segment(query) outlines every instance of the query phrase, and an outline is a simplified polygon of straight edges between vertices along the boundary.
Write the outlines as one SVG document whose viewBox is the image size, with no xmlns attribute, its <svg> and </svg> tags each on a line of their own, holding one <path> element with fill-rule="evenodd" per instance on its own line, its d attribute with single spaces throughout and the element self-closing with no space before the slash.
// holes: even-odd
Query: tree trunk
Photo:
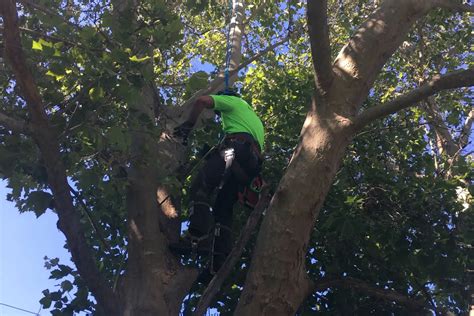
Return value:
<svg viewBox="0 0 474 316">
<path fill-rule="evenodd" d="M 305 258 L 310 235 L 315 221 L 337 171 L 347 146 L 351 142 L 350 130 L 346 120 L 342 120 L 333 112 L 322 113 L 317 111 L 311 111 L 307 116 L 302 132 L 300 143 L 272 200 L 261 228 L 254 253 L 252 263 L 236 315 L 293 315 L 312 287 L 312 283 L 308 278 L 305 265 Z M 313 97 L 313 109 L 316 108 L 316 101 Z"/>
<path fill-rule="evenodd" d="M 145 128 L 132 120 L 130 123 L 137 132 L 132 133 L 132 156 L 136 157 L 131 166 L 129 173 L 129 187 L 127 197 L 128 220 L 129 230 L 128 260 L 125 278 L 122 288 L 124 303 L 124 315 L 178 315 L 184 298 L 197 275 L 197 269 L 185 268 L 179 263 L 176 257 L 169 252 L 168 247 L 169 242 L 178 238 L 180 225 L 176 225 L 177 215 L 170 210 L 170 205 L 161 203 L 166 197 L 168 189 L 157 180 L 175 173 L 184 160 L 184 147 L 165 132 L 158 143 L 147 132 Z M 230 70 L 237 68 L 241 60 L 241 46 L 244 10 L 244 6 L 242 0 L 234 0 L 230 39 L 232 50 Z M 137 101 L 134 106 L 136 111 L 133 116 L 137 118 L 143 114 L 152 121 L 155 115 L 154 94 L 150 85 L 146 85 L 141 93 L 142 99 Z M 170 108 L 171 117 L 184 116 L 188 115 L 186 107 Z M 237 74 L 230 78 L 233 83 Z M 152 156 L 151 161 L 145 159 Z"/>
</svg>

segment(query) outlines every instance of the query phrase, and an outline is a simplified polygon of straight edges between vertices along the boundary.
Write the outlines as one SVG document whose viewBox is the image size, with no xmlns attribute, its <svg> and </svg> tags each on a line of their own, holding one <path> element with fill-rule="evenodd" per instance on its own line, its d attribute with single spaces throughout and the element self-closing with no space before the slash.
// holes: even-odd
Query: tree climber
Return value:
<svg viewBox="0 0 474 316">
<path fill-rule="evenodd" d="M 212 109 L 220 114 L 222 125 L 225 135 L 223 141 L 208 156 L 205 163 L 192 183 L 190 188 L 191 206 L 189 214 L 189 227 L 180 243 L 182 247 L 185 243 L 189 249 L 209 249 L 214 254 L 210 261 L 209 272 L 214 273 L 220 268 L 232 248 L 232 223 L 233 205 L 237 202 L 240 189 L 249 185 L 260 173 L 262 161 L 261 154 L 264 142 L 264 126 L 249 104 L 232 90 L 226 90 L 215 95 L 199 97 L 194 103 L 187 121 L 175 128 L 173 136 L 182 138 L 184 145 L 199 116 L 204 109 Z M 211 208 L 211 196 L 217 190 L 217 195 L 214 203 Z"/>
</svg>

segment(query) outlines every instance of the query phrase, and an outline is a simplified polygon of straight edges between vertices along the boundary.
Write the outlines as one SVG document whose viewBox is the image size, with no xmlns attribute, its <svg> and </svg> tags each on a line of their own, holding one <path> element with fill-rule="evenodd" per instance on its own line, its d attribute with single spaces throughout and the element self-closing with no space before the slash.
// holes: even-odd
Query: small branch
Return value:
<svg viewBox="0 0 474 316">
<path fill-rule="evenodd" d="M 42 12 L 47 15 L 52 16 L 56 16 L 60 18 L 67 24 L 79 29 L 79 27 L 75 24 L 70 21 L 65 17 L 53 11 L 30 0 L 19 0 L 17 1 L 28 7 L 30 7 L 37 10 Z"/>
<path fill-rule="evenodd" d="M 111 252 L 111 248 L 107 241 L 105 239 L 99 227 L 94 219 L 92 214 L 89 210 L 82 197 L 80 193 L 75 190 L 70 185 L 70 189 L 73 194 L 76 198 L 83 209 L 85 214 L 102 245 L 104 253 L 105 252 Z"/>
<path fill-rule="evenodd" d="M 273 50 L 277 47 L 283 44 L 289 40 L 291 36 L 287 36 L 282 39 L 266 48 L 240 64 L 237 68 L 229 72 L 229 77 L 236 75 L 239 71 L 243 69 L 267 53 Z M 224 82 L 224 76 L 222 75 L 216 78 L 205 88 L 198 91 L 181 106 L 185 108 L 192 104 L 199 96 L 211 94 L 219 90 L 219 88 Z"/>
<path fill-rule="evenodd" d="M 51 16 L 55 16 L 61 19 L 67 24 L 74 28 L 78 31 L 82 30 L 81 26 L 74 23 L 69 20 L 68 17 L 63 16 L 53 11 L 30 0 L 18 0 L 19 2 L 28 7 L 32 8 L 45 14 Z M 88 48 L 80 43 L 75 43 L 65 40 L 56 38 L 56 41 L 61 41 L 69 45 L 79 47 L 90 50 L 96 52 L 103 52 L 103 49 L 95 48 Z M 111 42 L 108 36 L 102 32 L 102 30 L 98 27 L 96 27 L 96 31 L 100 34 L 109 45 L 114 46 Z M 31 33 L 36 32 L 32 30 L 24 29 L 23 30 Z M 55 38 L 51 36 L 47 36 L 51 39 Z"/>
<path fill-rule="evenodd" d="M 326 277 L 314 282 L 314 286 L 313 291 L 321 291 L 333 287 L 341 287 L 359 290 L 360 291 L 383 300 L 394 302 L 404 305 L 413 310 L 422 310 L 427 308 L 425 301 L 409 297 L 393 290 L 385 289 L 380 288 L 362 280 L 353 277 L 333 278 Z"/>
<path fill-rule="evenodd" d="M 474 122 L 474 107 L 472 107 L 465 121 L 463 128 L 459 137 L 459 139 L 458 144 L 460 148 L 462 148 L 466 147 L 469 141 L 470 136 L 472 132 L 471 128 Z"/>
<path fill-rule="evenodd" d="M 474 68 L 468 68 L 470 69 L 456 71 L 440 76 L 436 76 L 430 81 L 420 87 L 398 97 L 391 101 L 381 105 L 367 109 L 356 117 L 353 124 L 354 129 L 357 131 L 375 120 L 389 115 L 414 105 L 416 103 L 440 91 L 444 90 L 464 87 L 468 87 L 474 85 Z"/>
<path fill-rule="evenodd" d="M 250 215 L 245 226 L 242 230 L 238 239 L 234 247 L 217 273 L 213 278 L 205 290 L 198 304 L 194 313 L 196 315 L 203 315 L 214 297 L 218 292 L 223 283 L 230 273 L 237 262 L 240 258 L 245 246 L 249 240 L 256 227 L 261 215 L 270 202 L 269 190 L 269 186 L 265 185 L 262 189 L 261 194 L 261 198 Z"/>
<path fill-rule="evenodd" d="M 433 121 L 433 124 L 430 124 L 430 128 L 434 130 L 437 142 L 438 151 L 442 154 L 445 154 L 450 157 L 453 157 L 455 153 L 459 148 L 455 142 L 447 125 L 444 121 L 441 115 L 441 112 L 433 97 L 428 97 L 425 102 L 426 104 L 426 109 L 428 117 Z"/>
<path fill-rule="evenodd" d="M 434 5 L 441 8 L 455 11 L 460 12 L 474 12 L 474 6 L 466 4 L 462 4 L 461 1 L 443 0 L 434 0 Z"/>
<path fill-rule="evenodd" d="M 415 279 L 415 284 L 416 282 L 418 286 L 425 297 L 427 302 L 431 305 L 435 315 L 440 315 L 438 313 L 436 304 L 433 298 L 426 288 L 426 284 L 421 284 L 417 281 Z"/>
<path fill-rule="evenodd" d="M 21 121 L 11 117 L 1 112 L 0 113 L 0 125 L 2 125 L 8 129 L 12 130 L 12 131 L 25 134 L 29 134 L 31 132 L 26 121 Z"/>
<path fill-rule="evenodd" d="M 48 35 L 44 33 L 26 28 L 24 27 L 19 27 L 20 31 L 24 33 L 27 33 L 33 35 L 55 42 L 61 42 L 72 47 L 77 47 L 81 48 L 85 50 L 96 52 L 101 52 L 105 51 L 103 49 L 93 48 L 89 48 L 77 42 L 72 42 L 68 40 L 54 36 Z M 0 32 L 3 32 L 3 28 L 1 26 L 0 28 Z"/>
<path fill-rule="evenodd" d="M 308 0 L 307 5 L 307 17 L 313 64 L 315 72 L 316 86 L 320 95 L 324 95 L 328 90 L 333 80 L 334 75 L 332 70 L 331 61 L 331 48 L 329 38 L 329 29 L 327 17 L 327 0 Z"/>
<path fill-rule="evenodd" d="M 25 27 L 21 27 L 19 28 L 21 32 L 27 33 L 38 36 L 39 37 L 50 40 L 54 42 L 62 42 L 70 46 L 81 46 L 80 43 L 74 43 L 69 41 L 65 39 L 59 38 L 54 36 L 48 35 L 44 33 L 26 28 Z M 1 30 L 2 30 L 1 26 L 0 29 Z"/>
</svg>

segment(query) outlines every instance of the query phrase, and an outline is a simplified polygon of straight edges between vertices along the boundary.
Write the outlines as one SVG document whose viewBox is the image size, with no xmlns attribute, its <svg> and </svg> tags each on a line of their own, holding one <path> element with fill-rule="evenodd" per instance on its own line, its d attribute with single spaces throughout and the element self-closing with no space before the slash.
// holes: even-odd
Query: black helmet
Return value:
<svg viewBox="0 0 474 316">
<path fill-rule="evenodd" d="M 233 96 L 240 97 L 240 95 L 238 94 L 236 89 L 231 88 L 227 88 L 227 89 L 222 90 L 218 92 L 217 91 L 217 95 L 222 95 Z"/>
</svg>

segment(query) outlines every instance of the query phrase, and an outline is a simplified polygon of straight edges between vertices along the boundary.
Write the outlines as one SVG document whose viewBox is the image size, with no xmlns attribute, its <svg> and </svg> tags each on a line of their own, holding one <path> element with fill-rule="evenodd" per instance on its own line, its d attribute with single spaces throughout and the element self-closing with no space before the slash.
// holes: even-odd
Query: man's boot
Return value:
<svg viewBox="0 0 474 316">
<path fill-rule="evenodd" d="M 190 217 L 189 215 L 190 223 L 188 229 L 180 238 L 179 243 L 170 244 L 170 248 L 174 253 L 181 254 L 208 254 L 211 250 L 211 246 L 212 236 L 211 232 L 213 219 L 211 215 L 211 208 L 208 203 L 200 202 L 194 202 L 190 210 Z"/>
</svg>

